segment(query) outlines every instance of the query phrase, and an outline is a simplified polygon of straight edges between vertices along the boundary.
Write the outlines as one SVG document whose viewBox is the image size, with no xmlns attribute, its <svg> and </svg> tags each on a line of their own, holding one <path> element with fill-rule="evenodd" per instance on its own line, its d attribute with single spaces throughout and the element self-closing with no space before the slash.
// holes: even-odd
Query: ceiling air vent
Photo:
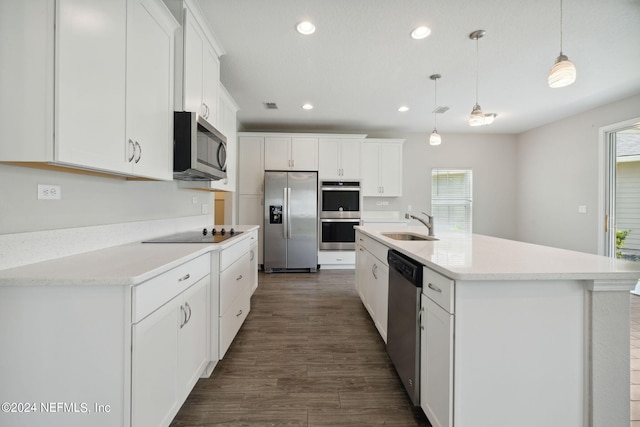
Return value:
<svg viewBox="0 0 640 427">
<path fill-rule="evenodd" d="M 432 111 L 432 113 L 438 114 L 442 114 L 449 110 L 449 107 L 443 106 L 438 106 L 437 108 Z"/>
<path fill-rule="evenodd" d="M 277 104 L 274 102 L 265 102 L 263 103 L 266 109 L 275 110 L 279 109 L 278 108 Z"/>
</svg>

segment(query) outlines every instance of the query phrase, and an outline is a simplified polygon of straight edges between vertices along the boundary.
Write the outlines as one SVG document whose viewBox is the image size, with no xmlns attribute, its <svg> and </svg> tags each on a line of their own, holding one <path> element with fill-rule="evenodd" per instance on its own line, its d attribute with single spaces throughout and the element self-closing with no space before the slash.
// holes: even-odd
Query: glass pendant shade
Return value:
<svg viewBox="0 0 640 427">
<path fill-rule="evenodd" d="M 576 69 L 573 63 L 566 56 L 561 53 L 556 60 L 550 71 L 548 78 L 548 83 L 551 88 L 561 88 L 570 85 L 576 81 Z"/>
<path fill-rule="evenodd" d="M 485 124 L 485 117 L 482 111 L 480 106 L 477 104 L 475 104 L 469 118 L 469 125 L 472 126 L 480 126 Z"/>
<path fill-rule="evenodd" d="M 433 146 L 442 144 L 441 143 L 441 137 L 439 133 L 438 133 L 436 129 L 435 128 L 430 136 L 429 140 L 429 144 Z"/>
</svg>

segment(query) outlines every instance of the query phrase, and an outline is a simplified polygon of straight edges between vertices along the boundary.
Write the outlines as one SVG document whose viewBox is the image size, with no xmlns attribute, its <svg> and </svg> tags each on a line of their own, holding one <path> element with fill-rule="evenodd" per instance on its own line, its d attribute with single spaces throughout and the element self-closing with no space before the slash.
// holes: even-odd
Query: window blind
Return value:
<svg viewBox="0 0 640 427">
<path fill-rule="evenodd" d="M 436 230 L 471 233 L 472 231 L 472 170 L 464 169 L 432 169 L 432 214 L 434 218 Z"/>
</svg>

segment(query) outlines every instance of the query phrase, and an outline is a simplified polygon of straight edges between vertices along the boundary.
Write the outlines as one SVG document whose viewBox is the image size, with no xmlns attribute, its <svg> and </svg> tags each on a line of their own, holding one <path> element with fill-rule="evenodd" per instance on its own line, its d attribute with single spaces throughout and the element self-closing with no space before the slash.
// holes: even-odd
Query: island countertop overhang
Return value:
<svg viewBox="0 0 640 427">
<path fill-rule="evenodd" d="M 427 237 L 427 229 L 419 226 L 392 227 L 372 226 L 355 226 L 360 232 L 392 249 L 397 250 L 436 271 L 454 280 L 569 280 L 614 281 L 631 290 L 640 276 L 640 264 L 596 255 L 476 234 L 462 234 L 455 233 L 436 235 L 437 240 L 417 240 L 412 241 L 396 240 L 382 234 L 402 231 Z"/>
</svg>

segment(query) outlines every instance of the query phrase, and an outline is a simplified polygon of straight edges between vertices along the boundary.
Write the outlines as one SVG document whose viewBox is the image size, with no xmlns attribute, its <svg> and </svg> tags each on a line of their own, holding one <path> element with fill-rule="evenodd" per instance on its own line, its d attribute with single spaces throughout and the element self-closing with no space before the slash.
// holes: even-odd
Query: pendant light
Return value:
<svg viewBox="0 0 640 427">
<path fill-rule="evenodd" d="M 476 51 L 477 55 L 476 62 L 476 101 L 469 118 L 469 126 L 479 126 L 485 124 L 485 117 L 478 102 L 478 96 L 479 54 L 479 45 L 478 40 L 484 36 L 486 32 L 483 30 L 477 30 L 470 33 L 469 38 L 476 41 Z"/>
<path fill-rule="evenodd" d="M 437 130 L 437 112 L 436 114 L 437 108 L 437 80 L 442 76 L 439 74 L 434 74 L 430 76 L 430 79 L 434 81 L 434 112 L 433 110 L 434 116 L 434 129 L 430 136 L 429 141 L 430 145 L 435 146 L 441 144 L 441 137 Z"/>
<path fill-rule="evenodd" d="M 575 82 L 576 76 L 576 69 L 574 65 L 562 51 L 563 39 L 563 2 L 560 0 L 560 53 L 550 71 L 548 78 L 548 83 L 551 88 L 561 88 L 570 85 Z"/>
</svg>

